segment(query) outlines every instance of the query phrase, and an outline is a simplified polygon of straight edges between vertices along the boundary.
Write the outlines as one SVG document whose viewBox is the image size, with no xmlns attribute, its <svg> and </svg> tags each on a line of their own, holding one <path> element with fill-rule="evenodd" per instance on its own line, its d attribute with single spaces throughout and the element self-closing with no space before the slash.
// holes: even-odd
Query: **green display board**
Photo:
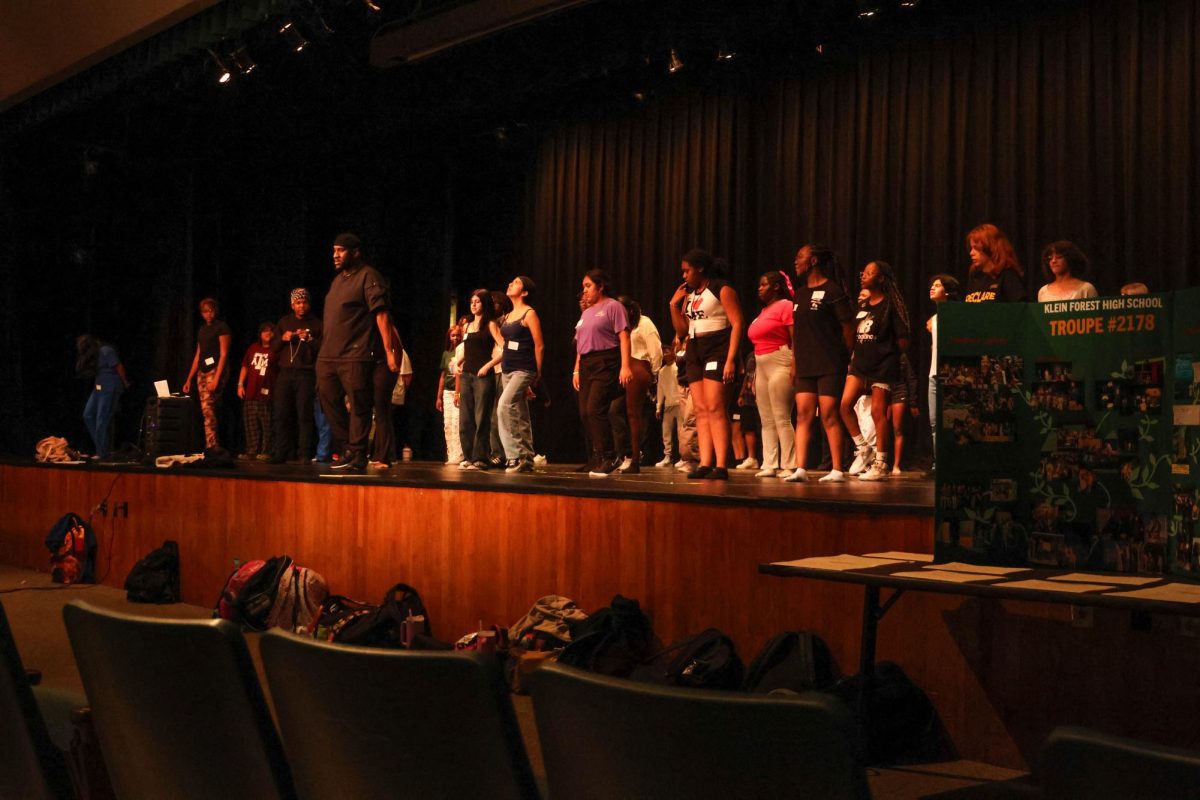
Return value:
<svg viewBox="0 0 1200 800">
<path fill-rule="evenodd" d="M 942 304 L 938 321 L 939 428 L 937 462 L 935 560 L 1019 566 L 1030 565 L 1129 573 L 1171 573 L 1200 580 L 1200 542 L 1196 538 L 1200 507 L 1200 289 L 1174 293 L 1032 304 Z"/>
</svg>

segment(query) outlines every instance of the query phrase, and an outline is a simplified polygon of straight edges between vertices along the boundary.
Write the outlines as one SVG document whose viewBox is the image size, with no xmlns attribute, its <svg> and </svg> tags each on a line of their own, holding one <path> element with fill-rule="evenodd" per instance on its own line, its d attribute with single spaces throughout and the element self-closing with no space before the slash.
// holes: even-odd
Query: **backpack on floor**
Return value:
<svg viewBox="0 0 1200 800">
<path fill-rule="evenodd" d="M 748 692 L 768 693 L 776 689 L 786 689 L 798 692 L 829 689 L 838 677 L 828 645 L 818 636 L 809 632 L 788 631 L 771 638 L 753 660 L 748 670 L 743 688 Z"/>
<path fill-rule="evenodd" d="M 95 583 L 95 565 L 97 546 L 96 537 L 90 525 L 78 515 L 69 511 L 57 521 L 43 541 L 50 552 L 50 563 L 52 580 L 58 584 Z"/>
<path fill-rule="evenodd" d="M 214 610 L 214 616 L 234 622 L 258 631 L 266 630 L 269 625 L 269 616 L 277 595 L 281 579 L 286 571 L 292 566 L 292 559 L 284 554 L 267 560 L 254 560 L 237 567 L 227 580 Z"/>
<path fill-rule="evenodd" d="M 863 726 L 866 740 L 869 763 L 910 763 L 941 758 L 945 755 L 946 749 L 938 716 L 929 698 L 904 672 L 902 668 L 893 662 L 881 661 L 875 665 L 874 674 L 865 697 L 866 717 Z M 863 680 L 860 673 L 838 681 L 829 691 L 857 714 L 860 688 Z"/>
<path fill-rule="evenodd" d="M 308 568 L 293 565 L 281 575 L 275 599 L 270 609 L 267 622 L 268 627 L 284 629 L 294 633 L 311 634 L 328 593 L 326 582 L 320 574 Z"/>
<path fill-rule="evenodd" d="M 175 603 L 181 601 L 179 548 L 175 541 L 167 540 L 161 547 L 152 551 L 134 565 L 124 584 L 129 602 L 164 604 Z"/>
<path fill-rule="evenodd" d="M 571 641 L 563 650 L 558 659 L 560 663 L 615 677 L 628 677 L 652 652 L 654 637 L 649 620 L 642 611 L 637 600 L 626 598 L 618 594 L 613 599 L 609 607 L 597 611 L 585 619 L 570 625 Z"/>
<path fill-rule="evenodd" d="M 637 668 L 631 676 L 635 680 L 663 685 L 697 688 L 732 690 L 741 688 L 744 671 L 744 667 L 731 639 L 718 629 L 709 628 L 699 634 L 681 640 L 659 653 Z"/>
<path fill-rule="evenodd" d="M 432 631 L 430 619 L 418 592 L 407 584 L 399 583 L 389 589 L 380 605 L 376 606 L 341 596 L 329 596 L 321 606 L 314 636 L 329 641 L 369 647 L 400 648 L 405 647 L 406 627 L 411 618 L 416 629 L 408 634 L 409 646 L 432 649 Z"/>
</svg>

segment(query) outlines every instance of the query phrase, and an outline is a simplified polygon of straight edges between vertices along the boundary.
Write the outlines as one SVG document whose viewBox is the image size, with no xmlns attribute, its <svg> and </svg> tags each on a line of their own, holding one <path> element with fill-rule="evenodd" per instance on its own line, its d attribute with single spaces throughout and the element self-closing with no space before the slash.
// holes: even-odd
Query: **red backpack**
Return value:
<svg viewBox="0 0 1200 800">
<path fill-rule="evenodd" d="M 236 568 L 228 578 L 214 609 L 214 616 L 234 622 L 259 631 L 267 630 L 271 609 L 275 602 L 281 580 L 292 565 L 292 559 L 284 554 L 267 560 L 250 561 Z"/>
</svg>

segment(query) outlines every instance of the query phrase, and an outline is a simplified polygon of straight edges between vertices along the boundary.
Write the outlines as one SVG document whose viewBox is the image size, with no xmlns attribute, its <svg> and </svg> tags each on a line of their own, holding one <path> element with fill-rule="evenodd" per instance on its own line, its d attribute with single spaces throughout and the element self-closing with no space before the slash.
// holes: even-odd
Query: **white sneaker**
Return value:
<svg viewBox="0 0 1200 800">
<path fill-rule="evenodd" d="M 622 472 L 628 469 L 632 462 L 631 457 L 625 457 L 620 463 L 617 468 L 617 470 Z"/>
<path fill-rule="evenodd" d="M 833 470 L 819 479 L 818 483 L 836 483 L 845 482 L 846 480 L 844 473 L 839 470 Z"/>
<path fill-rule="evenodd" d="M 673 464 L 674 468 L 679 469 L 684 469 L 689 463 L 686 459 L 682 458 Z"/>
<path fill-rule="evenodd" d="M 533 459 L 533 464 L 536 466 L 544 466 L 548 463 L 547 458 L 544 454 L 536 454 Z"/>
<path fill-rule="evenodd" d="M 664 456 L 664 458 L 655 464 L 656 467 L 663 468 L 672 466 L 672 462 L 669 456 Z"/>
<path fill-rule="evenodd" d="M 473 463 L 467 460 L 464 460 L 458 463 L 458 468 L 463 470 L 474 469 Z"/>
<path fill-rule="evenodd" d="M 881 461 L 874 461 L 869 469 L 858 475 L 860 479 L 866 481 L 878 481 L 886 479 L 890 473 L 885 463 Z"/>
<path fill-rule="evenodd" d="M 754 474 L 754 477 L 759 478 L 772 478 L 777 477 L 777 470 L 773 468 L 765 468 Z"/>
<path fill-rule="evenodd" d="M 734 468 L 739 470 L 756 469 L 759 467 L 759 462 L 753 456 L 749 456 Z"/>
<path fill-rule="evenodd" d="M 873 448 L 868 445 L 866 445 L 857 449 L 855 458 L 848 472 L 849 475 L 858 475 L 867 470 L 869 466 L 873 463 L 875 454 Z"/>
<path fill-rule="evenodd" d="M 696 463 L 688 461 L 684 461 L 680 464 L 676 464 L 676 470 L 683 472 L 689 472 L 693 470 L 697 465 Z"/>
<path fill-rule="evenodd" d="M 784 478 L 785 481 L 790 482 L 807 482 L 807 474 L 806 469 L 798 468 L 791 473 L 791 474 Z"/>
</svg>

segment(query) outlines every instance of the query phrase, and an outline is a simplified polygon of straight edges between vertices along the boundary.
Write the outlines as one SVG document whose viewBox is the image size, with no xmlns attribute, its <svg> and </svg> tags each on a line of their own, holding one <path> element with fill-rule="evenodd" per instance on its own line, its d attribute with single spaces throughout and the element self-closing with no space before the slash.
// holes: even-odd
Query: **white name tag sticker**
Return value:
<svg viewBox="0 0 1200 800">
<path fill-rule="evenodd" d="M 793 311 L 797 311 L 799 307 L 799 304 L 797 303 L 793 303 Z"/>
<path fill-rule="evenodd" d="M 515 351 L 519 349 L 519 342 L 516 340 L 510 340 L 508 343 L 508 349 Z"/>
<path fill-rule="evenodd" d="M 575 327 L 577 328 L 575 329 L 581 328 L 583 324 L 583 320 L 581 318 L 577 323 Z"/>
<path fill-rule="evenodd" d="M 260 390 L 261 395 L 268 395 L 270 390 L 268 390 L 270 389 L 265 387 Z"/>
<path fill-rule="evenodd" d="M 865 310 L 861 310 L 857 312 L 856 318 L 858 319 L 862 319 L 868 316 L 867 312 Z"/>
<path fill-rule="evenodd" d="M 211 366 L 215 364 L 215 359 L 212 357 L 207 357 L 204 362 L 206 366 Z"/>
<path fill-rule="evenodd" d="M 819 301 L 823 299 L 825 295 L 825 290 L 817 290 L 812 292 L 812 299 L 815 301 Z"/>
<path fill-rule="evenodd" d="M 705 370 L 716 370 L 718 367 L 718 361 L 711 361 L 706 363 Z"/>
<path fill-rule="evenodd" d="M 732 415 L 732 419 L 736 421 L 740 421 L 741 419 L 741 415 L 740 413 L 736 413 Z"/>
<path fill-rule="evenodd" d="M 100 384 L 96 384 L 95 386 L 95 390 L 98 391 L 102 391 L 103 389 L 101 385 Z"/>
</svg>

